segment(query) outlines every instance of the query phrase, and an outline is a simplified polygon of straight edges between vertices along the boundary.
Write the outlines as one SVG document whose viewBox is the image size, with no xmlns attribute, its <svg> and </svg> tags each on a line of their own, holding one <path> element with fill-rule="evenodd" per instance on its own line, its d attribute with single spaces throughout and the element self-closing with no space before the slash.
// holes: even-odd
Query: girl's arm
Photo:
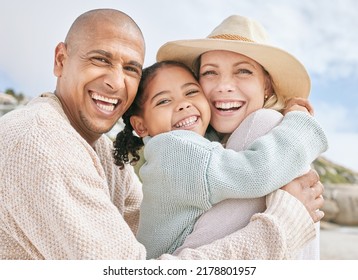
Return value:
<svg viewBox="0 0 358 280">
<path fill-rule="evenodd" d="M 268 133 L 256 140 L 244 151 L 231 154 L 223 152 L 218 149 L 214 152 L 211 159 L 211 163 L 208 167 L 208 182 L 211 195 L 211 202 L 216 203 L 227 198 L 248 198 L 264 196 L 286 184 L 304 173 L 311 162 L 327 149 L 327 139 L 322 129 L 314 118 L 306 113 L 300 112 L 290 112 L 283 118 L 282 122 Z M 222 164 L 224 161 L 232 163 L 230 167 L 226 167 Z M 217 175 L 224 173 L 228 175 L 224 178 Z"/>
<path fill-rule="evenodd" d="M 290 112 L 284 117 L 282 122 L 265 136 L 259 138 L 245 151 L 237 152 L 223 148 L 220 143 L 209 141 L 190 131 L 174 131 L 156 136 L 147 142 L 144 156 L 147 162 L 141 172 L 142 179 L 150 181 L 155 185 L 169 184 L 165 181 L 170 177 L 170 182 L 181 182 L 176 184 L 174 188 L 183 187 L 183 192 L 188 201 L 188 194 L 192 194 L 198 185 L 205 185 L 206 190 L 201 190 L 210 202 L 214 204 L 227 198 L 250 198 L 264 196 L 286 184 L 299 176 L 316 157 L 327 149 L 327 139 L 322 129 L 314 118 L 303 112 Z"/>
</svg>

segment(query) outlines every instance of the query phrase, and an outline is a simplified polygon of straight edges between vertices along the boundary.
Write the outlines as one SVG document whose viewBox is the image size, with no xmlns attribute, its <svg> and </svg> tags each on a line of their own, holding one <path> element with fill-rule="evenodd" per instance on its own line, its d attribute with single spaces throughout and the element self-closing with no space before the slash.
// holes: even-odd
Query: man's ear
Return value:
<svg viewBox="0 0 358 280">
<path fill-rule="evenodd" d="M 133 128 L 138 135 L 139 136 L 142 138 L 149 135 L 148 132 L 148 131 L 144 123 L 143 118 L 139 116 L 134 115 L 130 117 L 130 122 Z"/>
<path fill-rule="evenodd" d="M 54 73 L 56 77 L 61 77 L 64 63 L 65 58 L 66 60 L 67 54 L 67 49 L 65 43 L 61 42 L 56 47 L 55 51 L 54 68 Z"/>
</svg>

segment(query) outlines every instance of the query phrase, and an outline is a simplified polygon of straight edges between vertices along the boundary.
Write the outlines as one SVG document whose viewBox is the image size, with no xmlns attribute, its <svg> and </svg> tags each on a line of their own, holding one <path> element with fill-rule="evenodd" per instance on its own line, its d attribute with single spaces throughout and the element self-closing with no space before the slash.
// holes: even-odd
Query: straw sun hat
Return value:
<svg viewBox="0 0 358 280">
<path fill-rule="evenodd" d="M 204 39 L 184 40 L 172 41 L 165 44 L 158 50 L 157 57 L 157 61 L 170 60 L 174 60 L 182 62 L 192 68 L 199 56 L 208 51 L 215 50 L 224 50 L 231 51 L 242 54 L 254 60 L 263 66 L 270 74 L 274 83 L 275 94 L 287 97 L 300 97 L 307 98 L 310 91 L 310 79 L 304 66 L 293 56 L 287 52 L 274 46 L 269 43 L 267 34 L 263 27 L 257 22 L 251 19 L 237 15 L 233 15 L 226 19 L 218 26 Z"/>
</svg>

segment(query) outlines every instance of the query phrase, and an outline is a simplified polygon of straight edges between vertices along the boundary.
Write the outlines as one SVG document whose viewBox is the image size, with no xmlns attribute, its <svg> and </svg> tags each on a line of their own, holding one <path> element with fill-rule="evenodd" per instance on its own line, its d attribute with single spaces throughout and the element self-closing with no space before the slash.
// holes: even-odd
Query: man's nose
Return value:
<svg viewBox="0 0 358 280">
<path fill-rule="evenodd" d="M 117 90 L 125 87 L 124 76 L 123 70 L 121 68 L 119 69 L 112 69 L 112 71 L 110 73 L 106 75 L 105 84 L 113 90 Z"/>
</svg>

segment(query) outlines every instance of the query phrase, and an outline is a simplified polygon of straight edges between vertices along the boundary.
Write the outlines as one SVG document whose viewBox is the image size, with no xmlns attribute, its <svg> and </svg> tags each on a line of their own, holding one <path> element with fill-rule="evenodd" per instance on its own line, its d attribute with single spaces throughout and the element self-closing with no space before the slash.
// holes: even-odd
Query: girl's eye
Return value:
<svg viewBox="0 0 358 280">
<path fill-rule="evenodd" d="M 163 105 L 169 103 L 170 100 L 168 99 L 163 99 L 159 100 L 156 104 L 156 106 Z"/>
</svg>

